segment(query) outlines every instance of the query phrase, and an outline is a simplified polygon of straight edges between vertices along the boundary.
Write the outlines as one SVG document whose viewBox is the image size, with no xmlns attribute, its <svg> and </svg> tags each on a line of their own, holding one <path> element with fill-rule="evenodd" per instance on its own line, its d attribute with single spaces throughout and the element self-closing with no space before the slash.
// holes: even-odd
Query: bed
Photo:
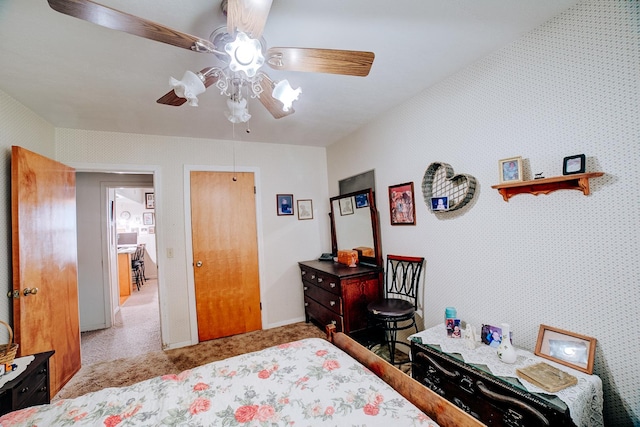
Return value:
<svg viewBox="0 0 640 427">
<path fill-rule="evenodd" d="M 328 326 L 328 340 L 309 338 L 207 364 L 181 373 L 161 376 L 126 387 L 108 388 L 72 399 L 64 399 L 48 404 L 22 409 L 0 417 L 0 427 L 23 426 L 84 425 L 99 426 L 210 426 L 356 425 L 377 426 L 478 426 L 482 424 L 378 357 L 344 334 L 335 332 L 335 328 Z"/>
</svg>

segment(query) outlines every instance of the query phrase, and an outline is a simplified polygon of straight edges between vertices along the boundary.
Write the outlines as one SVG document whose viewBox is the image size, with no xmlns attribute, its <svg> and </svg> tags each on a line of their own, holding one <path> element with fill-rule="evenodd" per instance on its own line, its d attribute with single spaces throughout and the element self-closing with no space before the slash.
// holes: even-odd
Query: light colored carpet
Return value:
<svg viewBox="0 0 640 427">
<path fill-rule="evenodd" d="M 169 373 L 177 373 L 213 361 L 222 359 L 284 343 L 312 337 L 325 338 L 326 334 L 322 329 L 311 323 L 300 322 L 291 325 L 265 330 L 251 332 L 244 334 L 213 340 L 182 348 L 163 351 L 157 351 L 141 355 L 110 361 L 105 361 L 82 367 L 78 373 L 59 391 L 52 401 L 64 398 L 71 398 L 108 387 L 115 387 L 129 385 L 150 378 Z"/>
<path fill-rule="evenodd" d="M 120 311 L 116 314 L 114 326 L 107 329 L 85 332 L 81 333 L 81 353 L 83 366 L 105 361 L 137 356 L 162 349 L 160 327 L 157 280 L 151 278 L 142 286 L 140 291 L 135 290 L 122 306 Z"/>
</svg>

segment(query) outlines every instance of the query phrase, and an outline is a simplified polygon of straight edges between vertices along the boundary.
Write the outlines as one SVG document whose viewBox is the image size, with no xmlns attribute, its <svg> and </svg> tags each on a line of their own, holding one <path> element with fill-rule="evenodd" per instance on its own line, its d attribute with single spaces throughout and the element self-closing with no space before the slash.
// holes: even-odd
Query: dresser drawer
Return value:
<svg viewBox="0 0 640 427">
<path fill-rule="evenodd" d="M 318 302 L 307 296 L 304 297 L 305 307 L 306 311 L 309 316 L 313 318 L 317 321 L 322 325 L 332 324 L 336 325 L 336 329 L 340 332 L 344 330 L 343 317 L 332 311 L 320 304 Z"/>
<path fill-rule="evenodd" d="M 13 389 L 14 397 L 14 404 L 17 409 L 42 403 L 48 403 L 49 392 L 47 387 L 48 381 L 46 363 L 37 367 L 36 371 L 31 375 L 22 381 Z"/>
<path fill-rule="evenodd" d="M 313 299 L 325 307 L 329 309 L 339 315 L 344 315 L 343 307 L 342 298 L 332 293 L 328 292 L 317 286 L 312 285 L 308 284 L 304 284 L 304 291 L 305 295 Z"/>
<path fill-rule="evenodd" d="M 318 286 L 329 292 L 339 295 L 341 294 L 341 282 L 339 278 L 335 276 L 320 272 L 317 272 L 317 282 Z"/>
</svg>

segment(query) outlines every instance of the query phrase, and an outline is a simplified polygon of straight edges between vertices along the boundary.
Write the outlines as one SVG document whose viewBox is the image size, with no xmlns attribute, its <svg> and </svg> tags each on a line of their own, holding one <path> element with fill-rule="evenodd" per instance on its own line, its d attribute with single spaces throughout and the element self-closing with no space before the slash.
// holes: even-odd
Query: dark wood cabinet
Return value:
<svg viewBox="0 0 640 427">
<path fill-rule="evenodd" d="M 322 326 L 332 323 L 336 325 L 337 330 L 348 334 L 367 329 L 367 305 L 371 302 L 381 298 L 382 288 L 382 269 L 378 267 L 372 267 L 361 265 L 350 267 L 335 262 L 313 260 L 309 261 L 299 262 L 304 293 L 305 315 L 307 322 L 314 320 Z"/>
<path fill-rule="evenodd" d="M 421 344 L 414 341 L 411 345 L 412 365 L 412 377 L 465 411 L 489 426 L 529 427 L 548 426 L 574 426 L 568 407 L 560 400 L 551 395 L 530 393 L 525 389 L 464 362 L 452 354 L 443 353 L 438 346 Z"/>
<path fill-rule="evenodd" d="M 18 377 L 6 383 L 0 390 L 0 415 L 16 410 L 37 405 L 50 403 L 50 388 L 49 359 L 54 353 L 54 351 L 40 353 L 35 355 L 35 358 Z"/>
</svg>

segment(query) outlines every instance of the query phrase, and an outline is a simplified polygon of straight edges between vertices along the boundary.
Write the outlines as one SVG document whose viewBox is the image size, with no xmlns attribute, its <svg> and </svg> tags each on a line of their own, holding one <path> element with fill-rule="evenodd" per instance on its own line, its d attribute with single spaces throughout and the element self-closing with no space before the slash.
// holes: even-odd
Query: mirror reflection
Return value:
<svg viewBox="0 0 640 427">
<path fill-rule="evenodd" d="M 360 261 L 376 265 L 379 251 L 377 240 L 377 218 L 371 190 L 366 190 L 347 194 L 331 198 L 332 234 L 333 252 L 335 256 L 338 250 L 358 250 Z"/>
</svg>

